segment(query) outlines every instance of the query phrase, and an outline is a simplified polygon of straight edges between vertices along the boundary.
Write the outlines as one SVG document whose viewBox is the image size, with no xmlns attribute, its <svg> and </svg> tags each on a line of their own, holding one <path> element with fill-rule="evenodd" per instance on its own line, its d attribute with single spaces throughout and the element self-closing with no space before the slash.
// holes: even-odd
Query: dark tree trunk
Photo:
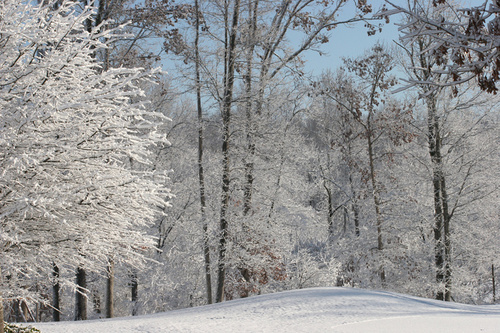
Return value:
<svg viewBox="0 0 500 333">
<path fill-rule="evenodd" d="M 354 184 L 352 178 L 352 173 L 350 169 L 349 172 L 349 180 L 351 189 L 352 199 L 352 203 L 351 208 L 353 212 L 354 218 L 355 233 L 356 237 L 360 237 L 360 232 L 359 211 L 359 207 L 358 202 L 357 193 L 354 187 Z"/>
<path fill-rule="evenodd" d="M 76 282 L 77 286 L 76 295 L 75 318 L 75 320 L 87 320 L 87 297 L 86 292 L 87 288 L 86 273 L 85 269 L 78 267 L 76 275 Z"/>
<path fill-rule="evenodd" d="M 138 281 L 137 274 L 133 273 L 131 276 L 131 281 L 130 285 L 131 289 L 132 312 L 132 316 L 137 316 L 138 314 Z"/>
<path fill-rule="evenodd" d="M 328 214 L 327 218 L 328 228 L 328 237 L 330 241 L 332 241 L 335 233 L 333 220 L 334 210 L 332 201 L 333 199 L 331 190 L 326 183 L 326 179 L 323 182 L 323 187 L 324 187 L 327 194 L 327 198 Z"/>
<path fill-rule="evenodd" d="M 57 322 L 60 321 L 60 284 L 59 280 L 60 274 L 59 268 L 54 262 L 53 264 L 53 276 L 54 280 L 53 289 L 53 302 L 52 307 L 53 321 Z"/>
<path fill-rule="evenodd" d="M 207 298 L 207 304 L 213 304 L 212 295 L 211 266 L 208 227 L 206 217 L 206 204 L 205 187 L 203 161 L 203 154 L 204 150 L 203 143 L 204 134 L 203 121 L 203 115 L 201 95 L 200 61 L 199 50 L 199 34 L 200 24 L 199 20 L 200 16 L 199 7 L 199 1 L 195 0 L 196 22 L 195 49 L 195 60 L 196 82 L 197 109 L 198 125 L 198 168 L 199 182 L 200 196 L 201 214 L 203 230 L 203 235 L 204 239 L 203 243 L 203 247 L 205 270 L 205 278 Z"/>
<path fill-rule="evenodd" d="M 252 91 L 252 79 L 253 75 L 252 70 L 253 68 L 252 63 L 254 59 L 254 53 L 257 24 L 257 11 L 259 1 L 257 0 L 248 3 L 249 23 L 249 34 L 245 37 L 248 39 L 246 44 L 246 72 L 244 77 L 245 87 L 245 95 L 246 101 L 245 105 L 246 123 L 247 154 L 245 163 L 245 175 L 244 198 L 244 207 L 243 214 L 246 216 L 252 208 L 252 198 L 254 175 L 253 177 L 254 169 L 255 143 L 254 140 L 254 121 L 252 115 L 253 102 Z"/>
<path fill-rule="evenodd" d="M 445 181 L 441 151 L 442 141 L 440 135 L 440 129 L 436 103 L 434 94 L 427 99 L 428 121 L 428 137 L 429 153 L 431 160 L 433 176 L 434 218 L 435 222 L 434 229 L 435 251 L 436 281 L 439 285 L 444 285 L 444 290 L 438 290 L 436 294 L 436 299 L 450 301 L 451 299 L 451 253 L 450 230 L 450 221 L 451 217 L 448 210 L 448 200 Z"/>
<path fill-rule="evenodd" d="M 106 299 L 106 318 L 113 318 L 114 316 L 114 284 L 115 280 L 114 275 L 114 264 L 113 260 L 110 260 L 109 263 L 107 270 L 107 278 Z"/>
<path fill-rule="evenodd" d="M 229 206 L 230 192 L 230 166 L 229 153 L 230 129 L 230 123 L 232 102 L 234 79 L 235 56 L 236 40 L 236 31 L 238 27 L 240 0 L 235 0 L 231 31 L 228 42 L 226 39 L 226 69 L 224 77 L 224 92 L 222 104 L 223 138 L 222 151 L 223 159 L 222 182 L 222 197 L 220 219 L 220 228 L 218 258 L 218 274 L 216 302 L 222 302 L 224 298 L 226 248 L 228 223 L 227 218 L 227 214 Z"/>
<path fill-rule="evenodd" d="M 92 292 L 93 310 L 97 315 L 100 315 L 102 312 L 102 306 L 101 297 L 98 290 L 97 289 L 93 289 Z"/>
<path fill-rule="evenodd" d="M 496 290 L 495 273 L 495 269 L 494 264 L 491 265 L 492 283 L 492 287 L 493 299 L 493 303 L 496 303 Z"/>
</svg>

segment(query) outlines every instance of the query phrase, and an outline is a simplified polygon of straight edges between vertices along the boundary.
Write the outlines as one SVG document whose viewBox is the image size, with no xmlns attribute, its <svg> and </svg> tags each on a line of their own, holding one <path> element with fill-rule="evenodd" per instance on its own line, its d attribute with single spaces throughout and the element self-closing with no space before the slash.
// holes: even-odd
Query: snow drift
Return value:
<svg viewBox="0 0 500 333">
<path fill-rule="evenodd" d="M 265 295 L 231 301 L 213 305 L 179 310 L 152 315 L 81 322 L 65 322 L 36 324 L 45 333 L 68 333 L 72 332 L 87 333 L 103 332 L 107 333 L 130 332 L 154 333 L 163 332 L 334 332 L 382 332 L 386 333 L 397 332 L 500 332 L 500 305 L 467 305 L 433 300 L 380 291 L 371 291 L 348 288 L 313 288 Z"/>
</svg>

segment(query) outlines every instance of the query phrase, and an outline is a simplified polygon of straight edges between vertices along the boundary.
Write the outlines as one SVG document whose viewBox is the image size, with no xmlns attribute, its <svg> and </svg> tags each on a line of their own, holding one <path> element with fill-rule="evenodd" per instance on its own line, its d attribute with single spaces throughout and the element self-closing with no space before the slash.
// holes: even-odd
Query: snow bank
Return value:
<svg viewBox="0 0 500 333">
<path fill-rule="evenodd" d="M 81 322 L 68 322 L 36 324 L 45 333 L 68 333 L 72 332 L 87 333 L 103 332 L 107 333 L 130 332 L 152 333 L 165 332 L 333 332 L 339 333 L 368 332 L 382 332 L 387 333 L 398 332 L 500 332 L 500 306 L 477 306 L 449 303 L 393 293 L 346 288 L 315 288 L 278 293 L 231 301 L 213 305 L 174 311 L 153 315 Z"/>
</svg>

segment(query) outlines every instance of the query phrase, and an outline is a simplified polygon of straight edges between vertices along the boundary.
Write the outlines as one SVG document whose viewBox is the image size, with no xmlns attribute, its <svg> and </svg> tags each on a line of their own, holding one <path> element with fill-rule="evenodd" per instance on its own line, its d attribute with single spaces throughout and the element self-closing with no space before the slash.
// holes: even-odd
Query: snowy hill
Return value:
<svg viewBox="0 0 500 333">
<path fill-rule="evenodd" d="M 146 333 L 171 332 L 332 332 L 338 333 L 353 332 L 382 332 L 387 333 L 398 332 L 500 332 L 500 306 L 477 306 L 449 303 L 385 292 L 345 288 L 314 288 L 259 296 L 207 306 L 186 309 L 153 315 L 81 322 L 69 322 L 37 324 L 43 333 L 97 333 L 137 332 Z"/>
</svg>

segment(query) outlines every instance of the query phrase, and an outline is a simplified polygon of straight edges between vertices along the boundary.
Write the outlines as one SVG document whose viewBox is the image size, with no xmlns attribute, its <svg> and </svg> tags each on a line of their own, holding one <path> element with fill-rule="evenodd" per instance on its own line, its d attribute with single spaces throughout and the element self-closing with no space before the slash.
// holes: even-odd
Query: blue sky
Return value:
<svg viewBox="0 0 500 333">
<path fill-rule="evenodd" d="M 328 54 L 320 56 L 318 53 L 310 52 L 304 57 L 307 60 L 306 69 L 316 75 L 320 75 L 323 70 L 330 69 L 334 70 L 343 64 L 342 57 L 357 57 L 361 55 L 378 41 L 388 46 L 394 44 L 393 41 L 399 39 L 398 27 L 394 24 L 398 22 L 399 16 L 392 16 L 389 24 L 384 24 L 382 32 L 372 36 L 367 36 L 367 30 L 362 22 L 350 25 L 344 25 L 332 30 L 331 35 L 330 42 L 321 49 Z M 348 1 L 342 13 L 338 20 L 349 19 L 354 11 L 354 1 Z M 463 8 L 482 5 L 487 0 L 457 0 L 456 3 L 460 3 L 459 8 Z M 384 4 L 386 0 L 368 0 L 372 5 L 374 12 L 377 12 Z M 406 7 L 406 0 L 391 0 L 392 3 Z M 387 9 L 391 9 L 391 5 L 387 5 Z"/>
<path fill-rule="evenodd" d="M 307 60 L 306 69 L 316 75 L 320 75 L 323 70 L 329 69 L 333 70 L 341 66 L 343 57 L 357 57 L 361 55 L 378 41 L 387 45 L 393 44 L 392 40 L 398 40 L 398 27 L 394 25 L 396 18 L 393 18 L 389 24 L 384 24 L 382 31 L 373 36 L 368 36 L 363 22 L 349 25 L 344 25 L 336 28 L 331 31 L 330 43 L 323 45 L 322 49 L 326 54 L 320 55 L 315 52 L 310 52 L 304 57 Z M 349 18 L 353 11 L 352 2 L 346 7 L 339 19 Z M 372 0 L 373 8 L 376 12 L 382 5 L 385 0 Z M 373 23 L 378 24 L 378 22 Z"/>
</svg>

